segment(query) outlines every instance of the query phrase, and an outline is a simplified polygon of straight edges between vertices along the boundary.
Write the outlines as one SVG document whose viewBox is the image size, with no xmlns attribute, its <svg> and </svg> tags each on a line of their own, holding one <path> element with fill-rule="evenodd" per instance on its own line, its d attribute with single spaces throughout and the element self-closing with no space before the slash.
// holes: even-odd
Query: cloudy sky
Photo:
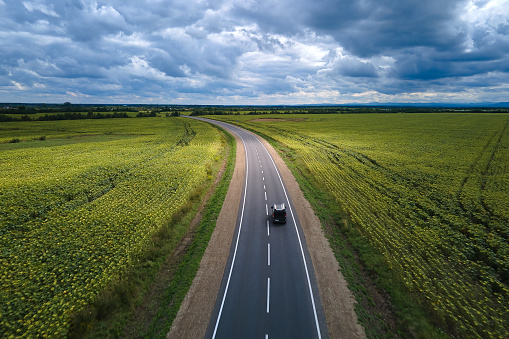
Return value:
<svg viewBox="0 0 509 339">
<path fill-rule="evenodd" d="M 427 102 L 467 103 L 509 101 L 509 0 L 178 0 L 0 0 L 0 102 L 88 103 L 231 104 L 310 104 L 316 103 Z"/>
</svg>

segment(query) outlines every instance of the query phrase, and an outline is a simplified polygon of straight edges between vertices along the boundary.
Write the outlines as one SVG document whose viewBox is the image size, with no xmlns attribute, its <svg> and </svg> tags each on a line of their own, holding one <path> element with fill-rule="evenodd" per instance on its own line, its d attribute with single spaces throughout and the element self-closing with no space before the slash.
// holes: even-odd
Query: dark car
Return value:
<svg viewBox="0 0 509 339">
<path fill-rule="evenodd" d="M 286 223 L 286 209 L 284 203 L 280 204 L 275 204 L 271 206 L 272 212 L 272 218 L 274 223 Z"/>
</svg>

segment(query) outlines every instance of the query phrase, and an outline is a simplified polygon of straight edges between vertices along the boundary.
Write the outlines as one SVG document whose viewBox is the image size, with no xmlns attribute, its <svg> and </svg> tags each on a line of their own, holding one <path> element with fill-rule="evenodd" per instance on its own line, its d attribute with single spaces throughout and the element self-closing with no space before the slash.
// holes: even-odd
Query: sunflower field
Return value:
<svg viewBox="0 0 509 339">
<path fill-rule="evenodd" d="M 323 191 L 332 196 L 366 240 L 383 255 L 387 267 L 417 301 L 433 313 L 436 320 L 446 332 L 458 337 L 507 337 L 509 320 L 509 116 L 505 114 L 426 113 L 422 114 L 402 114 L 294 115 L 288 114 L 253 116 L 218 117 L 216 118 L 238 124 L 273 139 L 292 153 L 291 157 L 311 175 Z"/>
<path fill-rule="evenodd" d="M 150 243 L 152 235 L 163 226 L 171 224 L 174 216 L 188 200 L 193 191 L 212 179 L 210 167 L 219 160 L 224 145 L 220 131 L 206 124 L 185 118 L 145 118 L 141 119 L 119 119 L 37 122 L 10 122 L 0 124 L 0 337 L 66 337 L 71 316 L 94 301 L 99 292 L 120 277 Z M 176 243 L 179 235 L 175 230 Z"/>
</svg>

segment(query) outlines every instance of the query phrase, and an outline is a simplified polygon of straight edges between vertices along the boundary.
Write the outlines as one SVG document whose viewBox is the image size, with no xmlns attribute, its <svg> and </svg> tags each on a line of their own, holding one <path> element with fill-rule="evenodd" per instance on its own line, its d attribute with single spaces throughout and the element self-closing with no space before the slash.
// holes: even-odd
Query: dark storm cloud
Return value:
<svg viewBox="0 0 509 339">
<path fill-rule="evenodd" d="M 434 51 L 425 50 L 421 50 L 413 53 L 403 53 L 399 58 L 394 69 L 394 76 L 398 78 L 407 79 L 414 79 L 425 80 L 455 77 L 465 77 L 492 72 L 501 72 L 505 73 L 509 72 L 509 59 L 505 57 L 497 57 L 498 52 L 488 55 L 477 53 L 470 55 L 451 53 L 438 53 Z"/>
<path fill-rule="evenodd" d="M 289 9 L 286 15 L 279 19 L 276 12 L 262 19 L 273 4 L 266 3 L 260 6 L 244 7 L 237 12 L 245 18 L 253 17 L 262 29 L 271 32 L 288 32 L 293 33 L 299 30 L 311 29 L 322 34 L 329 34 L 349 53 L 361 58 L 368 58 L 381 55 L 390 56 L 397 60 L 392 75 L 403 78 L 430 79 L 454 76 L 466 76 L 493 71 L 507 72 L 503 59 L 507 58 L 509 50 L 507 21 L 490 28 L 485 26 L 470 27 L 471 23 L 462 21 L 460 17 L 467 1 L 419 0 L 318 0 L 297 2 L 289 1 L 285 4 L 277 0 L 278 5 Z M 466 44 L 472 44 L 474 49 L 467 51 Z M 355 67 L 351 73 L 355 76 Z"/>
<path fill-rule="evenodd" d="M 369 57 L 397 49 L 419 46 L 432 46 L 439 49 L 450 49 L 461 43 L 462 35 L 456 30 L 455 21 L 458 16 L 458 5 L 465 1 L 454 1 L 432 0 L 427 1 L 413 0 L 317 0 L 311 1 L 272 0 L 266 1 L 235 4 L 234 13 L 245 20 L 257 23 L 263 31 L 281 34 L 295 34 L 307 29 L 311 29 L 322 34 L 332 35 L 338 43 L 353 54 L 363 57 Z"/>
<path fill-rule="evenodd" d="M 0 101 L 132 101 L 136 101 L 228 103 L 299 103 L 322 102 L 451 100 L 506 101 L 509 76 L 509 37 L 508 0 L 419 1 L 415 0 L 225 0 L 214 1 L 182 0 L 100 1 L 86 0 L 0 0 Z"/>
<path fill-rule="evenodd" d="M 423 46 L 428 46 L 441 50 L 455 48 L 460 44 L 465 37 L 455 29 L 455 21 L 457 17 L 457 5 L 464 1 L 426 0 L 428 1 L 412 0 L 399 1 L 395 0 L 347 1 L 321 0 L 322 6 L 309 6 L 309 15 L 307 19 L 310 25 L 325 33 L 331 34 L 344 48 L 359 56 L 364 57 L 389 53 L 394 50 Z"/>
</svg>

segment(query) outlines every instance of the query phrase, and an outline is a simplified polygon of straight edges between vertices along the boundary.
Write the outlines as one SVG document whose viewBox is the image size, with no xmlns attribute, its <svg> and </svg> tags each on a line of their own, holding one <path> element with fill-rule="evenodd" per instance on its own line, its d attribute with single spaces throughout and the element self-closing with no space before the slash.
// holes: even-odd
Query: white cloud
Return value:
<svg viewBox="0 0 509 339">
<path fill-rule="evenodd" d="M 13 80 L 11 81 L 12 83 L 16 88 L 16 89 L 21 90 L 26 90 L 27 88 L 28 87 L 24 86 L 21 84 Z"/>
<path fill-rule="evenodd" d="M 493 45 L 502 40 L 508 41 L 509 25 L 509 17 L 507 13 L 509 10 L 509 0 L 496 0 L 488 1 L 470 0 L 466 5 L 461 17 L 465 25 L 464 30 L 468 33 L 468 38 L 464 44 L 466 52 L 471 52 L 483 45 Z"/>
<path fill-rule="evenodd" d="M 68 91 L 64 92 L 70 97 L 75 98 L 86 98 L 91 96 L 82 93 L 78 91 Z"/>
<path fill-rule="evenodd" d="M 133 46 L 141 48 L 148 48 L 151 46 L 151 42 L 143 38 L 140 34 L 136 33 L 130 34 L 132 35 L 127 35 L 123 32 L 119 32 L 119 33 L 105 37 L 104 40 L 108 43 L 116 44 L 126 46 Z"/>
<path fill-rule="evenodd" d="M 509 22 L 509 18 L 507 12 L 509 9 L 509 0 L 493 0 L 489 1 L 483 0 L 471 0 L 466 3 L 463 11 L 461 15 L 461 19 L 471 24 L 489 26 L 495 28 L 500 25 L 507 25 Z"/>
<path fill-rule="evenodd" d="M 97 18 L 101 21 L 113 24 L 122 23 L 126 23 L 123 17 L 116 9 L 111 6 L 101 6 L 99 7 L 96 1 L 94 1 L 89 3 L 88 10 L 88 14 L 93 16 Z"/>
<path fill-rule="evenodd" d="M 151 67 L 147 61 L 143 56 L 133 56 L 130 60 L 130 65 L 120 67 L 128 73 L 134 76 L 139 77 L 150 79 L 161 80 L 165 80 L 165 74 L 158 70 Z"/>
<path fill-rule="evenodd" d="M 23 4 L 26 9 L 30 12 L 38 11 L 49 16 L 55 17 L 59 17 L 59 16 L 55 11 L 53 7 L 53 5 L 48 6 L 42 3 L 28 2 L 24 1 Z"/>
<path fill-rule="evenodd" d="M 122 90 L 123 87 L 119 84 L 99 84 L 95 86 L 98 87 L 96 88 L 102 91 L 118 91 Z"/>
</svg>

